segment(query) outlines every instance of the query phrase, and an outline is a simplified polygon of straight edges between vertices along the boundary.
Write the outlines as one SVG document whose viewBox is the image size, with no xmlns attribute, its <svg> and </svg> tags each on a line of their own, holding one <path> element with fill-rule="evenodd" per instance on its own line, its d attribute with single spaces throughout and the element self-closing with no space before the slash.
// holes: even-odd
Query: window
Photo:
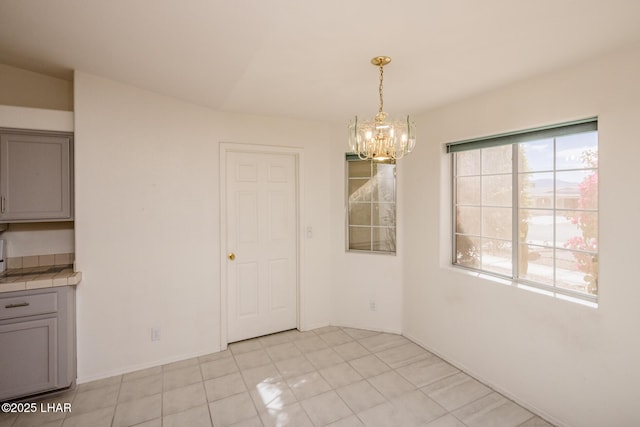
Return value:
<svg viewBox="0 0 640 427">
<path fill-rule="evenodd" d="M 598 291 L 598 151 L 597 119 L 588 120 L 512 134 L 448 144 L 448 152 L 453 153 L 453 261 L 454 265 L 509 278 L 528 285 L 595 302 Z"/>
<path fill-rule="evenodd" d="M 347 230 L 347 250 L 387 253 L 396 253 L 396 193 L 395 160 L 361 160 L 356 156 L 347 154 L 347 193 L 348 197 Z"/>
</svg>

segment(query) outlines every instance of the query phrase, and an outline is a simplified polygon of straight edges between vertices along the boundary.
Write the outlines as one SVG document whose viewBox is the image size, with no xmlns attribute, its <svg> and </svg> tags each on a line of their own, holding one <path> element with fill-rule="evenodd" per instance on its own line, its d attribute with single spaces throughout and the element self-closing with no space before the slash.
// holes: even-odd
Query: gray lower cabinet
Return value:
<svg viewBox="0 0 640 427">
<path fill-rule="evenodd" d="M 61 287 L 0 294 L 0 400 L 7 400 L 69 387 L 74 383 L 76 374 L 75 353 L 75 291 L 72 286 Z"/>
<path fill-rule="evenodd" d="M 73 136 L 69 134 L 0 129 L 0 222 L 63 221 L 70 221 L 73 216 L 72 208 L 73 188 L 72 184 L 73 158 Z"/>
</svg>

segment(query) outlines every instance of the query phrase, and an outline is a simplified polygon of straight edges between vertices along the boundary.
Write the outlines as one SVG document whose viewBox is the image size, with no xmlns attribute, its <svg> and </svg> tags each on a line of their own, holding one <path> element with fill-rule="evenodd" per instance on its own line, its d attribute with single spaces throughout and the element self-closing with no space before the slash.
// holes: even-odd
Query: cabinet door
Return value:
<svg viewBox="0 0 640 427">
<path fill-rule="evenodd" d="M 60 220 L 71 219 L 71 137 L 67 136 L 30 134 L 1 134 L 0 139 L 0 207 L 0 221 Z"/>
<path fill-rule="evenodd" d="M 0 400 L 56 389 L 57 380 L 57 318 L 50 318 L 10 324 L 0 325 Z"/>
</svg>

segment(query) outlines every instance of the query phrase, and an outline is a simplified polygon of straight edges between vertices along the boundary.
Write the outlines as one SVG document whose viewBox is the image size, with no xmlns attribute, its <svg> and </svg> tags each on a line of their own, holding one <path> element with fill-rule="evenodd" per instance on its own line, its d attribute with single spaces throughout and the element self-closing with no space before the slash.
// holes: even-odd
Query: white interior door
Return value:
<svg viewBox="0 0 640 427">
<path fill-rule="evenodd" d="M 297 327 L 297 288 L 298 274 L 297 249 L 298 245 L 297 184 L 296 157 L 288 154 L 241 152 L 229 151 L 226 157 L 226 200 L 227 284 L 227 342 L 233 342 Z"/>
</svg>

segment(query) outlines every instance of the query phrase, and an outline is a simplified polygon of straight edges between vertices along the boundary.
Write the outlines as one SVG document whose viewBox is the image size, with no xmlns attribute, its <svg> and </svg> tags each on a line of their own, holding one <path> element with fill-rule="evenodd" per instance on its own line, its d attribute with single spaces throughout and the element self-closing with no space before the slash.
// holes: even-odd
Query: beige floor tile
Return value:
<svg viewBox="0 0 640 427">
<path fill-rule="evenodd" d="M 253 390 L 260 384 L 267 384 L 276 383 L 282 381 L 282 376 L 274 364 L 263 366 L 242 371 L 241 374 L 245 382 L 245 384 L 248 390 Z"/>
<path fill-rule="evenodd" d="M 513 427 L 518 426 L 534 416 L 531 413 L 513 402 L 494 392 L 463 407 L 452 413 L 465 424 L 470 427 L 479 427 L 500 425 L 504 427 Z"/>
<path fill-rule="evenodd" d="M 345 360 L 350 360 L 360 358 L 365 356 L 370 355 L 370 352 L 359 343 L 356 340 L 351 342 L 347 343 L 336 346 L 333 349 Z"/>
<path fill-rule="evenodd" d="M 331 348 L 326 348 L 328 349 L 324 349 L 306 353 L 305 357 L 311 362 L 316 369 L 320 369 L 345 362 L 343 358 Z"/>
<path fill-rule="evenodd" d="M 185 411 L 167 415 L 162 418 L 162 427 L 211 427 L 212 425 L 208 405 L 201 405 L 192 408 Z"/>
<path fill-rule="evenodd" d="M 164 416 L 180 412 L 199 406 L 203 406 L 207 404 L 203 383 L 196 383 L 186 386 L 168 391 L 163 394 L 163 398 L 162 415 Z"/>
<path fill-rule="evenodd" d="M 418 387 L 422 387 L 457 373 L 461 371 L 435 356 L 433 356 L 426 359 L 398 368 L 397 372 Z"/>
<path fill-rule="evenodd" d="M 372 407 L 357 414 L 359 419 L 368 427 L 403 427 L 403 417 L 398 412 L 392 404 L 388 402 L 381 403 L 383 404 Z"/>
<path fill-rule="evenodd" d="M 301 352 L 306 353 L 324 349 L 329 348 L 329 346 L 319 337 L 314 335 L 314 336 L 295 341 L 295 344 Z"/>
<path fill-rule="evenodd" d="M 163 373 L 163 390 L 166 391 L 203 381 L 199 365 L 187 367 L 172 370 Z"/>
<path fill-rule="evenodd" d="M 451 414 L 447 414 L 425 425 L 425 427 L 466 427 L 465 425 Z"/>
<path fill-rule="evenodd" d="M 399 335 L 390 334 L 386 333 L 380 333 L 382 334 L 375 335 L 359 340 L 360 343 L 371 352 L 374 353 L 380 352 L 395 347 L 405 344 L 410 343 L 409 340 Z"/>
<path fill-rule="evenodd" d="M 330 326 L 326 326 L 319 328 L 313 329 L 313 331 L 316 335 L 320 335 L 329 333 L 342 330 L 341 329 L 341 328 L 337 326 L 329 325 Z"/>
<path fill-rule="evenodd" d="M 274 345 L 266 348 L 266 350 L 273 362 L 277 362 L 301 356 L 302 354 L 298 348 L 291 342 L 288 341 L 285 343 Z"/>
<path fill-rule="evenodd" d="M 287 380 L 287 383 L 298 400 L 301 401 L 330 390 L 331 386 L 321 377 L 319 373 L 314 371 L 315 372 L 292 378 Z"/>
<path fill-rule="evenodd" d="M 335 391 L 330 391 L 310 398 L 301 402 L 301 404 L 307 413 L 312 422 L 317 426 L 323 426 L 330 423 L 352 415 L 351 411 L 342 400 Z"/>
<path fill-rule="evenodd" d="M 347 363 L 343 361 L 343 363 L 318 370 L 322 376 L 334 389 L 345 386 L 352 383 L 357 382 L 363 379 L 361 375 L 356 371 Z"/>
<path fill-rule="evenodd" d="M 378 391 L 388 399 L 391 399 L 416 389 L 416 387 L 394 371 L 390 371 L 368 379 L 369 383 L 375 387 Z"/>
<path fill-rule="evenodd" d="M 232 352 L 228 349 L 226 350 L 214 353 L 207 354 L 200 357 L 198 359 L 200 363 L 204 363 L 222 359 L 230 357 L 232 357 Z"/>
<path fill-rule="evenodd" d="M 354 413 L 358 413 L 377 405 L 384 403 L 386 400 L 383 395 L 378 392 L 368 381 L 361 381 L 338 389 L 336 391 L 339 395 L 351 409 Z"/>
<path fill-rule="evenodd" d="M 256 416 L 239 422 L 232 425 L 231 427 L 263 427 L 263 424 L 260 418 L 261 417 Z"/>
<path fill-rule="evenodd" d="M 299 403 L 296 403 L 291 405 L 275 409 L 270 409 L 260 414 L 262 420 L 265 427 L 313 427 L 313 424 L 309 418 L 305 411 Z"/>
<path fill-rule="evenodd" d="M 314 371 L 315 369 L 311 363 L 303 356 L 299 356 L 294 358 L 280 361 L 275 364 L 283 378 L 288 378 L 305 374 Z"/>
<path fill-rule="evenodd" d="M 119 402 L 123 402 L 133 400 L 152 395 L 157 394 L 162 392 L 162 374 L 156 374 L 151 376 L 148 376 L 122 383 L 118 399 Z"/>
<path fill-rule="evenodd" d="M 231 351 L 234 356 L 244 353 L 252 351 L 259 350 L 263 348 L 259 338 L 255 338 L 257 339 L 252 339 L 233 343 L 228 346 L 229 350 Z"/>
<path fill-rule="evenodd" d="M 318 336 L 330 346 L 335 346 L 349 342 L 353 341 L 353 338 L 341 330 L 338 330 L 320 335 Z"/>
<path fill-rule="evenodd" d="M 162 368 L 163 372 L 166 372 L 179 369 L 195 366 L 199 363 L 199 358 L 190 358 L 184 360 L 178 361 L 163 365 Z"/>
<path fill-rule="evenodd" d="M 283 381 L 278 383 L 263 383 L 259 385 L 255 389 L 250 392 L 251 397 L 259 413 L 261 413 L 270 409 L 279 409 L 297 402 L 297 400 L 293 393 L 287 384 Z"/>
<path fill-rule="evenodd" d="M 518 427 L 552 427 L 554 426 L 541 418 L 536 416 L 534 416 L 534 417 L 525 422 Z"/>
<path fill-rule="evenodd" d="M 446 410 L 421 392 L 417 390 L 412 392 L 401 395 L 391 400 L 392 405 L 402 414 L 407 423 L 415 425 L 422 425 L 432 421 L 446 414 Z"/>
<path fill-rule="evenodd" d="M 413 343 L 408 343 L 376 353 L 377 357 L 394 369 L 432 356 L 432 354 L 421 347 Z"/>
<path fill-rule="evenodd" d="M 154 418 L 156 419 L 149 420 L 135 425 L 135 427 L 162 427 L 162 418 Z"/>
<path fill-rule="evenodd" d="M 86 383 L 81 384 L 77 386 L 76 392 L 79 393 L 92 390 L 97 389 L 103 388 L 108 386 L 119 385 L 122 381 L 122 374 L 117 376 L 111 377 Z"/>
<path fill-rule="evenodd" d="M 162 366 L 157 366 L 149 368 L 140 370 L 123 375 L 123 382 L 126 382 L 143 378 L 150 376 L 156 375 L 162 373 Z"/>
<path fill-rule="evenodd" d="M 72 413 L 66 417 L 63 423 L 63 427 L 84 427 L 88 426 L 95 427 L 110 427 L 112 422 L 115 410 L 115 406 L 113 407 L 105 408 L 83 414 L 76 415 Z"/>
<path fill-rule="evenodd" d="M 158 394 L 156 395 L 128 402 L 121 403 L 117 405 L 112 426 L 115 427 L 121 427 L 130 426 L 161 417 L 162 395 Z"/>
<path fill-rule="evenodd" d="M 464 373 L 460 372 L 433 383 L 420 390 L 448 410 L 453 411 L 486 395 L 492 392 L 492 390 Z"/>
<path fill-rule="evenodd" d="M 263 349 L 259 349 L 236 355 L 235 354 L 235 359 L 237 364 L 240 369 L 249 369 L 269 364 L 272 362 L 267 352 Z"/>
<path fill-rule="evenodd" d="M 203 379 L 206 380 L 223 376 L 233 373 L 238 371 L 239 369 L 233 357 L 229 357 L 203 363 L 199 366 L 202 372 Z"/>
<path fill-rule="evenodd" d="M 204 384 L 208 401 L 210 402 L 231 396 L 232 395 L 247 391 L 244 381 L 240 373 L 235 373 L 205 381 Z"/>
<path fill-rule="evenodd" d="M 369 355 L 364 357 L 356 359 L 351 360 L 348 362 L 362 377 L 367 378 L 378 375 L 385 372 L 389 371 L 391 368 L 375 356 L 373 355 Z"/>
<path fill-rule="evenodd" d="M 263 348 L 268 348 L 277 345 L 284 344 L 290 342 L 290 338 L 284 333 L 276 333 L 259 338 L 259 342 L 262 344 Z"/>
<path fill-rule="evenodd" d="M 216 427 L 229 426 L 233 424 L 256 416 L 257 414 L 252 401 L 248 393 L 245 392 L 216 401 L 209 404 L 214 426 Z"/>
<path fill-rule="evenodd" d="M 357 340 L 358 340 L 370 337 L 376 335 L 380 334 L 380 332 L 368 330 L 353 328 L 342 328 L 343 331 L 353 338 Z"/>
<path fill-rule="evenodd" d="M 348 417 L 326 425 L 328 426 L 326 427 L 365 427 L 355 414 L 353 415 Z"/>
<path fill-rule="evenodd" d="M 111 407 L 116 405 L 120 387 L 119 383 L 113 385 L 82 392 L 77 392 L 72 403 L 72 408 L 73 414 L 78 414 L 90 412 L 107 407 Z"/>
</svg>

